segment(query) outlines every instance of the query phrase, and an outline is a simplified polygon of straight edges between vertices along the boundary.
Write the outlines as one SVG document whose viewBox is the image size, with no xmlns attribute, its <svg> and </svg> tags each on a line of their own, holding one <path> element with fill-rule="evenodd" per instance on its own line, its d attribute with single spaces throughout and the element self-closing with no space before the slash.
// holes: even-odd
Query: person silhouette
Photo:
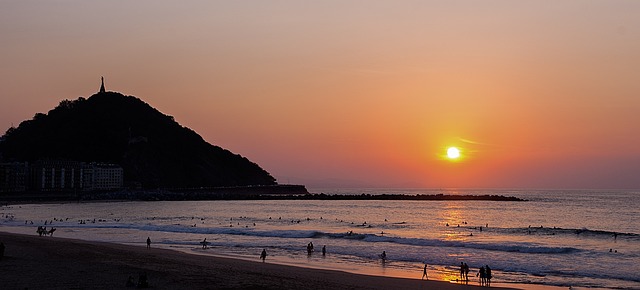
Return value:
<svg viewBox="0 0 640 290">
<path fill-rule="evenodd" d="M 467 282 L 469 280 L 468 278 L 468 274 L 470 270 L 469 269 L 469 265 L 468 267 L 467 263 L 464 263 L 464 278 Z"/>
<path fill-rule="evenodd" d="M 423 269 L 423 273 L 422 278 L 424 281 L 425 277 L 428 281 L 427 269 L 427 265 L 426 262 Z"/>
<path fill-rule="evenodd" d="M 263 249 L 262 253 L 261 251 L 260 260 L 261 258 L 263 262 L 265 261 L 267 254 L 266 249 Z"/>
<path fill-rule="evenodd" d="M 147 247 L 149 250 L 151 243 L 150 237 L 149 236 L 146 241 Z"/>
<path fill-rule="evenodd" d="M 323 245 L 322 250 L 322 255 L 325 256 L 326 254 L 326 245 Z"/>
<path fill-rule="evenodd" d="M 477 275 L 480 279 L 480 285 L 483 286 L 485 285 L 486 279 L 486 274 L 484 266 L 481 266 Z"/>
<path fill-rule="evenodd" d="M 207 242 L 205 237 L 204 240 L 200 243 L 202 243 L 202 248 L 205 249 L 207 248 Z"/>
<path fill-rule="evenodd" d="M 309 243 L 308 243 L 307 247 L 307 251 L 308 255 L 311 255 L 314 250 L 314 247 L 312 242 L 311 242 Z"/>
</svg>

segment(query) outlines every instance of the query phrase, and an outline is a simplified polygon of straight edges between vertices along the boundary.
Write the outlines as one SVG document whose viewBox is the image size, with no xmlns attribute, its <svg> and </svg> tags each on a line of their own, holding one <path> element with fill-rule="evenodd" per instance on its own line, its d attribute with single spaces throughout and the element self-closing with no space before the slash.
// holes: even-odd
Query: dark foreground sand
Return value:
<svg viewBox="0 0 640 290">
<path fill-rule="evenodd" d="M 132 289 L 125 286 L 128 277 L 133 276 L 137 282 L 139 273 L 146 272 L 151 289 L 333 289 L 481 289 L 477 286 L 453 284 L 439 281 L 430 281 L 361 275 L 337 271 L 312 269 L 281 265 L 252 261 L 206 256 L 192 255 L 170 250 L 106 243 L 97 243 L 68 239 L 12 234 L 0 232 L 0 241 L 6 245 L 5 255 L 0 262 L 0 289 Z M 490 289 L 502 289 L 496 287 Z"/>
</svg>

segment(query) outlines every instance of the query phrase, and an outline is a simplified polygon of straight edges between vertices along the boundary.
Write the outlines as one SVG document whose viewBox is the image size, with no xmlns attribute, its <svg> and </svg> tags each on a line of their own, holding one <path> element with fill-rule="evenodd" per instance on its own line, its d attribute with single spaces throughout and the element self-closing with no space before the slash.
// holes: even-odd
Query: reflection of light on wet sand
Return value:
<svg viewBox="0 0 640 290">
<path fill-rule="evenodd" d="M 445 281 L 449 281 L 450 283 L 465 284 L 469 284 L 470 281 L 462 280 L 460 280 L 460 276 L 459 271 L 458 269 L 453 270 L 450 268 L 443 268 L 441 274 L 442 272 L 441 280 Z"/>
</svg>

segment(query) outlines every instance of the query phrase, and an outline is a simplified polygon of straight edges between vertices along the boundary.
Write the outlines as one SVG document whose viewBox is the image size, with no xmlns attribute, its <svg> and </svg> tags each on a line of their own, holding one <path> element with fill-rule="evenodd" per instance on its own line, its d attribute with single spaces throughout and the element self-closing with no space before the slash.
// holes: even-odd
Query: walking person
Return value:
<svg viewBox="0 0 640 290">
<path fill-rule="evenodd" d="M 486 274 L 484 266 L 481 266 L 477 275 L 480 279 L 480 285 L 483 286 L 485 285 Z"/>
<path fill-rule="evenodd" d="M 470 280 L 468 278 L 469 268 L 468 264 L 464 263 L 464 271 L 465 281 L 466 281 Z"/>
<path fill-rule="evenodd" d="M 146 241 L 147 247 L 147 249 L 149 249 L 151 244 L 151 241 L 149 236 Z"/>
<path fill-rule="evenodd" d="M 427 268 L 427 264 L 425 263 L 423 270 L 422 280 L 424 280 L 426 278 L 428 281 Z"/>
</svg>

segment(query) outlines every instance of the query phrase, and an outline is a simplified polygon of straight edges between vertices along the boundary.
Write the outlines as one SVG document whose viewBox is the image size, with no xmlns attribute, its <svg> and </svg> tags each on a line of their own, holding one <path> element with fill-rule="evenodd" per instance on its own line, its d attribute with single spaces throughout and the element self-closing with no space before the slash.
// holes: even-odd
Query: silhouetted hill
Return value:
<svg viewBox="0 0 640 290">
<path fill-rule="evenodd" d="M 61 159 L 90 162 L 104 162 L 120 164 L 124 170 L 126 184 L 141 184 L 144 188 L 165 187 L 177 187 L 271 185 L 276 184 L 275 179 L 267 172 L 246 158 L 206 142 L 194 131 L 178 124 L 172 117 L 163 114 L 138 98 L 113 92 L 101 92 L 87 99 L 81 98 L 73 101 L 65 100 L 47 114 L 37 113 L 33 119 L 22 122 L 17 128 L 10 128 L 0 142 L 0 155 L 6 161 L 32 161 L 50 159 Z"/>
</svg>

